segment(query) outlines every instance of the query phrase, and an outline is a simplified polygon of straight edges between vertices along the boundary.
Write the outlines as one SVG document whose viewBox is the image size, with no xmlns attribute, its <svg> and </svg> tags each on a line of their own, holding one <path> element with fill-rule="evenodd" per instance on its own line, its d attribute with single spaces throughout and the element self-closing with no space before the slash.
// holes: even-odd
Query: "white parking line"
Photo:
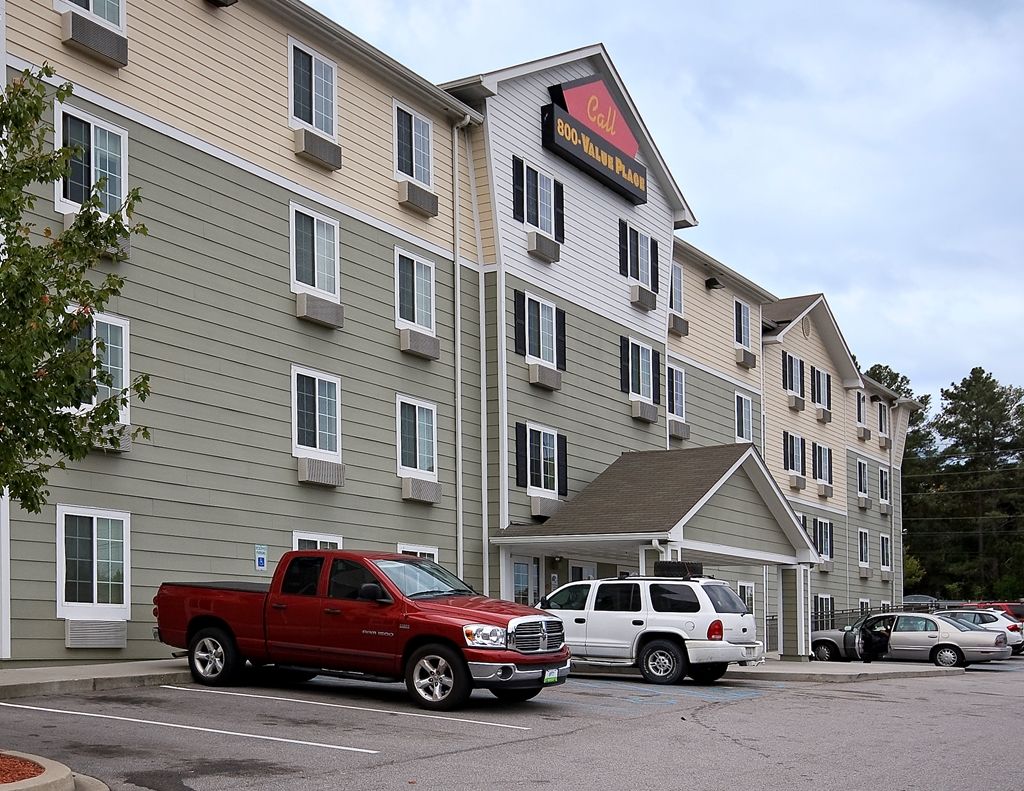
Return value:
<svg viewBox="0 0 1024 791">
<path fill-rule="evenodd" d="M 307 746 L 318 747 L 335 750 L 371 754 L 378 754 L 379 751 L 352 747 L 254 734 L 157 721 L 79 711 L 65 710 L 10 703 L 0 702 L 0 706 L 19 709 L 111 720 L 217 734 Z"/>
<path fill-rule="evenodd" d="M 332 703 L 304 699 L 217 690 L 174 686 L 161 684 L 161 688 L 189 692 L 225 695 L 304 704 L 318 706 L 399 716 L 434 719 L 445 721 L 479 725 L 491 727 L 529 731 L 530 727 L 513 725 L 493 722 L 411 712 L 388 710 Z"/>
</svg>

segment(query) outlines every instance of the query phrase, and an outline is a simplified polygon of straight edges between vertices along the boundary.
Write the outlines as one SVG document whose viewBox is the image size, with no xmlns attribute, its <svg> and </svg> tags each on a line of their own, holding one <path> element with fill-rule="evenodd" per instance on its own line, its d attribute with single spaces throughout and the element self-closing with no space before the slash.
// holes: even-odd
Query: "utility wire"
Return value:
<svg viewBox="0 0 1024 791">
<path fill-rule="evenodd" d="M 1021 466 L 1015 466 L 989 470 L 963 470 L 913 474 L 909 475 L 900 475 L 901 479 L 911 479 L 958 475 L 978 475 L 1004 473 L 1024 472 Z"/>
<path fill-rule="evenodd" d="M 940 517 L 904 517 L 903 522 L 916 521 L 954 521 L 969 520 L 992 519 L 1012 520 L 1019 517 L 1016 515 L 988 515 L 984 516 L 962 516 Z"/>
<path fill-rule="evenodd" d="M 958 490 L 947 490 L 923 492 L 904 493 L 904 497 L 919 497 L 936 496 L 954 494 L 979 493 L 1005 492 L 1012 491 L 1023 491 L 1024 487 L 1006 487 L 1004 488 L 980 489 Z"/>
</svg>

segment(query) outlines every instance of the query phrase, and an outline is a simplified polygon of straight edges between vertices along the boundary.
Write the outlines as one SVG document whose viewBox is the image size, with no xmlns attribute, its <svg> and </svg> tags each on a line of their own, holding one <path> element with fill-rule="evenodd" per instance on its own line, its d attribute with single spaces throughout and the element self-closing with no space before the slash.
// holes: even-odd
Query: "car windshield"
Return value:
<svg viewBox="0 0 1024 791">
<path fill-rule="evenodd" d="M 453 574 L 431 560 L 409 556 L 409 561 L 398 559 L 381 559 L 373 561 L 375 566 L 409 598 L 426 598 L 436 596 L 459 595 L 475 595 L 475 591 Z"/>
<path fill-rule="evenodd" d="M 747 610 L 745 602 L 725 584 L 704 584 L 702 588 L 711 601 L 717 613 L 735 613 L 746 614 Z"/>
</svg>

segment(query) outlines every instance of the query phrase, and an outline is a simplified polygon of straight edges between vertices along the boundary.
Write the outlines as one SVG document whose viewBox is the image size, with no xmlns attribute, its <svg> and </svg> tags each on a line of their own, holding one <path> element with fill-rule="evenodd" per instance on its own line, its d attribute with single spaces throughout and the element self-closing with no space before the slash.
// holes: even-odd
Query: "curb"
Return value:
<svg viewBox="0 0 1024 791">
<path fill-rule="evenodd" d="M 43 773 L 31 778 L 4 785 L 4 791 L 67 791 L 75 791 L 75 781 L 71 770 L 63 764 L 37 755 L 23 753 L 11 750 L 3 750 L 5 754 L 32 761 L 45 768 Z"/>
<path fill-rule="evenodd" d="M 910 678 L 922 678 L 965 674 L 964 668 L 949 668 L 925 667 L 918 669 L 905 669 L 869 672 L 862 671 L 834 672 L 824 672 L 793 670 L 773 671 L 766 672 L 731 666 L 721 681 L 752 681 L 769 683 L 779 681 L 814 683 L 849 683 Z M 583 670 L 572 669 L 570 676 L 580 678 L 610 676 L 626 677 L 636 681 L 643 681 L 642 676 L 636 668 L 628 667 L 594 667 Z"/>
<path fill-rule="evenodd" d="M 4 685 L 0 684 L 0 700 L 31 696 L 82 693 L 131 688 L 138 688 L 171 684 L 190 683 L 192 678 L 188 669 L 181 671 L 176 671 L 130 676 L 88 677 L 48 681 L 31 681 Z"/>
</svg>

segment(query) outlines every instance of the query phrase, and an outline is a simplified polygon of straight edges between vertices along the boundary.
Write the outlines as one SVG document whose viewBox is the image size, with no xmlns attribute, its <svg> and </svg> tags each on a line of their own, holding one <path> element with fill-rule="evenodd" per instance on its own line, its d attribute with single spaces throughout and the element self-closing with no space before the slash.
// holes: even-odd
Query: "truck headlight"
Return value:
<svg viewBox="0 0 1024 791">
<path fill-rule="evenodd" d="M 464 635 L 468 646 L 486 648 L 507 648 L 507 633 L 505 628 L 490 625 L 476 624 L 471 624 L 463 627 Z"/>
</svg>

